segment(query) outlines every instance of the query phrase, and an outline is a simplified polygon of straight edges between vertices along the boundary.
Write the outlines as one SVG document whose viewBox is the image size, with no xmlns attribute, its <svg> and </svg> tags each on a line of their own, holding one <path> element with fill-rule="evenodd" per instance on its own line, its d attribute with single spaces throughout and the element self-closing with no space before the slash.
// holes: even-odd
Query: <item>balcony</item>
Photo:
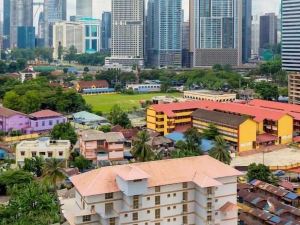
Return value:
<svg viewBox="0 0 300 225">
<path fill-rule="evenodd" d="M 101 216 L 104 220 L 105 219 L 115 218 L 119 217 L 119 213 L 114 210 L 115 209 L 109 209 L 111 210 L 106 210 L 103 216 L 102 214 Z"/>
</svg>

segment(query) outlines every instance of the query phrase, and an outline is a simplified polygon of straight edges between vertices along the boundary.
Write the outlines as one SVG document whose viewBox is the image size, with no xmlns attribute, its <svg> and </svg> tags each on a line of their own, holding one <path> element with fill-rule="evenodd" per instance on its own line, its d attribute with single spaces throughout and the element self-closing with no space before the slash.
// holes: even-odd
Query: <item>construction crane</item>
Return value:
<svg viewBox="0 0 300 225">
<path fill-rule="evenodd" d="M 36 0 L 33 1 L 33 6 L 37 6 L 36 10 L 34 11 L 33 15 L 34 21 L 38 15 L 38 12 L 42 9 L 40 8 L 44 8 L 44 1 Z"/>
</svg>

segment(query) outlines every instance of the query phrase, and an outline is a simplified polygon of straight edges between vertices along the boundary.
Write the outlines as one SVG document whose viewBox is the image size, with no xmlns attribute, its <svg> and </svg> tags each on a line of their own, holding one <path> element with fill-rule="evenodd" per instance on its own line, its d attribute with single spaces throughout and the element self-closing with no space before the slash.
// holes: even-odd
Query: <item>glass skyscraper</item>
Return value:
<svg viewBox="0 0 300 225">
<path fill-rule="evenodd" d="M 35 27 L 31 26 L 20 26 L 17 31 L 18 35 L 17 40 L 17 47 L 20 48 L 35 48 Z"/>
<path fill-rule="evenodd" d="M 215 64 L 222 64 L 239 65 L 242 60 L 242 0 L 190 0 L 190 28 L 191 32 L 190 39 L 191 50 L 193 54 L 193 64 L 195 67 L 202 66 L 211 66 Z"/>
<path fill-rule="evenodd" d="M 10 33 L 10 0 L 3 0 L 3 33 L 4 37 L 3 42 L 3 48 L 5 49 L 10 47 L 10 43 L 9 39 Z"/>
<path fill-rule="evenodd" d="M 300 0 L 282 0 L 282 65 L 284 70 L 291 71 L 295 71 L 300 72 L 300 15 Z"/>
<path fill-rule="evenodd" d="M 146 36 L 147 44 L 146 42 L 147 50 L 147 64 L 150 66 L 163 67 L 168 66 L 181 67 L 182 63 L 182 24 L 183 20 L 182 11 L 182 0 L 148 0 L 148 10 L 146 20 L 147 25 L 146 26 L 147 31 Z"/>
<path fill-rule="evenodd" d="M 105 50 L 110 50 L 111 46 L 111 12 L 103 12 L 102 15 L 102 27 L 101 25 L 102 32 L 101 37 L 102 49 Z"/>
<path fill-rule="evenodd" d="M 243 16 L 242 21 L 243 19 L 243 24 L 242 39 L 243 37 L 242 44 L 242 55 L 243 53 L 242 59 L 243 63 L 247 63 L 251 56 L 251 48 L 252 39 L 251 41 L 252 33 L 252 0 L 243 0 Z"/>
</svg>

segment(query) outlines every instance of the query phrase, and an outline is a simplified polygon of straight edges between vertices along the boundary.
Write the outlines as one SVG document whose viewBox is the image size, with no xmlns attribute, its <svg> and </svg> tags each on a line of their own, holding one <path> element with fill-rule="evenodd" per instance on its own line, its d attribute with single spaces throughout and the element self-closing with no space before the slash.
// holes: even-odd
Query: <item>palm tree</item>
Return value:
<svg viewBox="0 0 300 225">
<path fill-rule="evenodd" d="M 230 164 L 232 159 L 230 155 L 229 148 L 228 144 L 227 143 L 223 138 L 222 136 L 216 136 L 215 141 L 215 145 L 211 150 L 209 153 L 210 156 L 224 163 L 229 165 Z"/>
<path fill-rule="evenodd" d="M 63 172 L 62 169 L 64 167 L 65 161 L 63 160 L 59 160 L 54 158 L 50 158 L 52 159 L 47 160 L 44 166 L 43 171 L 43 177 L 45 181 L 46 182 L 51 184 L 54 188 L 54 190 L 56 190 L 57 184 L 60 181 L 64 180 L 66 177 Z"/>
<path fill-rule="evenodd" d="M 142 131 L 140 132 L 139 132 L 136 139 L 133 143 L 133 145 L 132 152 L 134 157 L 139 161 L 143 162 L 152 160 L 154 158 L 154 154 L 152 150 L 150 145 L 146 143 L 150 140 L 150 137 L 147 131 Z"/>
</svg>

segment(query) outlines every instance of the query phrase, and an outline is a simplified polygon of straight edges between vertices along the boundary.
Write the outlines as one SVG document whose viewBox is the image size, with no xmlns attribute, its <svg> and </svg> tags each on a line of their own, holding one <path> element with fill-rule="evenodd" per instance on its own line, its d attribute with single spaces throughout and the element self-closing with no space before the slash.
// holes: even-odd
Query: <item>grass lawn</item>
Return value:
<svg viewBox="0 0 300 225">
<path fill-rule="evenodd" d="M 113 94 L 91 95 L 85 95 L 83 96 L 87 103 L 91 105 L 94 112 L 95 111 L 100 111 L 104 113 L 108 113 L 112 107 L 113 105 L 117 104 L 121 106 L 125 111 L 132 110 L 134 106 L 140 108 L 140 101 L 143 100 L 149 100 L 153 98 L 151 97 L 165 95 L 179 97 L 183 94 L 179 93 L 148 93 L 146 94 L 125 95 L 121 94 Z"/>
</svg>

